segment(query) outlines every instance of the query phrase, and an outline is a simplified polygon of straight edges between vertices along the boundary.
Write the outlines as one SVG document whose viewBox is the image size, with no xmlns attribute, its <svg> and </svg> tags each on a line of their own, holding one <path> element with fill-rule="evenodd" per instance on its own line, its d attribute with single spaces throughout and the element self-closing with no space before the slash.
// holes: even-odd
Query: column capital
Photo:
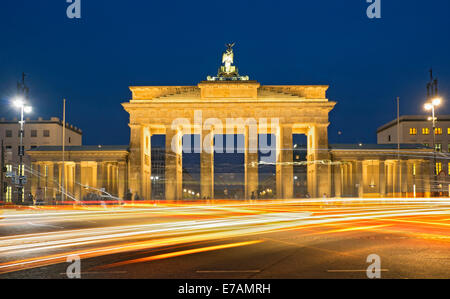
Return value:
<svg viewBox="0 0 450 299">
<path fill-rule="evenodd" d="M 142 126 L 142 124 L 135 124 L 137 123 L 131 124 L 130 122 L 129 127 L 132 129 L 140 129 Z"/>
</svg>

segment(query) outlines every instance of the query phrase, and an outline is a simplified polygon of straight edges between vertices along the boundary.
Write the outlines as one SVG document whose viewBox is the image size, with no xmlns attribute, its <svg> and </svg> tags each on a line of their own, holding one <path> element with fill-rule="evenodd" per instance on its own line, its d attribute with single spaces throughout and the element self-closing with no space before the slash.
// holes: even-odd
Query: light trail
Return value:
<svg viewBox="0 0 450 299">
<path fill-rule="evenodd" d="M 6 273 L 65 262 L 67 256 L 75 254 L 84 259 L 127 252 L 160 249 L 170 246 L 174 251 L 159 256 L 175 257 L 185 255 L 173 247 L 204 242 L 216 242 L 238 237 L 252 237 L 256 235 L 292 230 L 307 229 L 313 231 L 307 235 L 348 234 L 378 232 L 406 234 L 423 239 L 448 241 L 450 233 L 448 221 L 450 212 L 450 201 L 446 199 L 423 199 L 419 200 L 391 199 L 324 199 L 251 202 L 241 202 L 219 201 L 207 204 L 163 204 L 102 210 L 95 209 L 79 210 L 39 210 L 32 212 L 3 213 L 0 223 L 0 232 L 19 223 L 26 227 L 28 222 L 43 223 L 82 223 L 86 221 L 96 221 L 95 227 L 70 229 L 44 228 L 46 232 L 26 233 L 0 237 L 0 273 Z M 110 225 L 121 222 L 126 222 L 121 225 Z M 137 222 L 132 224 L 126 224 L 127 221 Z M 433 231 L 437 227 L 441 231 Z"/>
<path fill-rule="evenodd" d="M 252 245 L 257 244 L 263 242 L 263 240 L 258 240 L 256 241 L 251 241 L 235 243 L 220 245 L 205 247 L 187 250 L 157 255 L 138 259 L 115 263 L 99 267 L 94 269 L 106 269 L 126 265 L 151 261 L 169 258 L 185 255 L 211 251 L 232 248 L 236 247 Z"/>
</svg>

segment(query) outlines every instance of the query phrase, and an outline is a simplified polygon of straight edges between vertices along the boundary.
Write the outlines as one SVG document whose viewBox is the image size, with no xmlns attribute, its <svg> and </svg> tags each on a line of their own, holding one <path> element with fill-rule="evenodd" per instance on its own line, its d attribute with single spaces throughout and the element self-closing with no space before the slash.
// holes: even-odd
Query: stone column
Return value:
<svg viewBox="0 0 450 299">
<path fill-rule="evenodd" d="M 143 141 L 142 160 L 142 190 L 143 194 L 142 195 L 144 199 L 149 200 L 151 199 L 151 139 L 152 133 L 150 128 L 146 127 L 143 131 L 143 138 L 142 143 Z"/>
<path fill-rule="evenodd" d="M 97 165 L 97 185 L 99 189 L 105 188 L 106 191 L 105 181 L 104 164 L 104 162 L 98 162 Z"/>
<path fill-rule="evenodd" d="M 74 173 L 74 165 L 71 161 L 71 163 L 67 165 L 67 192 L 72 196 L 74 196 L 75 176 Z"/>
<path fill-rule="evenodd" d="M 170 126 L 166 128 L 166 143 L 165 148 L 166 152 L 165 161 L 165 186 L 166 200 L 181 200 L 183 195 L 182 184 L 182 131 L 178 130 L 172 130 Z"/>
<path fill-rule="evenodd" d="M 39 186 L 39 164 L 35 162 L 32 163 L 31 164 L 32 170 L 32 174 L 30 175 L 31 179 L 31 192 L 34 197 Z M 3 186 L 0 187 L 3 188 Z M 0 192 L 2 192 L 1 190 Z"/>
<path fill-rule="evenodd" d="M 335 197 L 342 197 L 342 171 L 341 164 L 336 164 L 333 166 L 334 170 L 334 181 L 335 187 Z"/>
<path fill-rule="evenodd" d="M 416 197 L 422 197 L 423 195 L 423 178 L 422 174 L 424 170 L 423 170 L 421 162 L 417 160 L 414 161 L 416 171 L 413 179 L 416 186 Z"/>
<path fill-rule="evenodd" d="M 104 162 L 102 166 L 103 188 L 104 187 L 106 192 L 111 193 L 113 192 L 112 187 L 112 173 L 111 166 L 110 162 Z"/>
<path fill-rule="evenodd" d="M 109 193 L 113 192 L 112 191 L 111 185 L 112 187 L 111 180 L 112 182 L 111 176 L 110 163 L 108 162 L 104 162 L 103 165 L 103 170 L 104 184 L 105 190 Z"/>
<path fill-rule="evenodd" d="M 422 165 L 421 170 L 422 168 L 422 175 L 423 187 L 424 197 L 430 197 L 431 195 L 431 183 L 433 179 L 434 181 L 434 175 L 436 171 L 436 167 L 433 161 L 430 162 L 422 160 L 420 164 Z M 431 172 L 429 167 L 430 163 L 432 166 L 432 172 Z"/>
<path fill-rule="evenodd" d="M 407 186 L 406 193 L 407 191 L 406 197 L 413 197 L 414 187 L 414 161 L 408 160 L 409 161 L 405 161 L 406 165 L 406 172 L 407 170 L 406 176 Z"/>
<path fill-rule="evenodd" d="M 119 188 L 118 179 L 118 166 L 116 162 L 114 162 L 113 165 L 112 169 L 113 171 L 113 195 L 116 196 L 118 195 L 118 186 Z"/>
<path fill-rule="evenodd" d="M 255 197 L 257 197 L 259 185 L 259 172 L 258 174 L 259 166 L 258 143 L 258 131 L 253 129 L 253 130 L 246 126 L 244 134 L 245 142 L 244 140 L 245 146 L 245 199 L 251 199 L 253 193 Z"/>
<path fill-rule="evenodd" d="M 61 173 L 61 163 L 53 163 L 53 197 L 51 197 L 56 199 L 57 195 L 60 193 Z"/>
<path fill-rule="evenodd" d="M 47 199 L 46 197 L 47 204 L 51 202 L 54 196 L 54 190 L 55 186 L 54 182 L 55 178 L 54 171 L 54 165 L 52 162 L 48 162 L 47 164 L 46 162 L 47 170 L 47 194 Z"/>
<path fill-rule="evenodd" d="M 363 171 L 362 165 L 362 161 L 358 160 L 357 159 L 354 163 L 355 177 L 355 183 L 358 184 L 357 192 L 357 196 L 361 198 L 364 196 L 364 188 L 363 175 L 362 171 Z"/>
<path fill-rule="evenodd" d="M 385 197 L 386 195 L 386 168 L 385 163 L 384 161 L 380 161 L 379 166 L 379 191 L 380 197 Z"/>
<path fill-rule="evenodd" d="M 393 175 L 393 197 L 398 197 L 399 195 L 399 164 L 397 160 L 395 160 L 394 162 L 393 160 L 393 165 L 392 169 Z"/>
<path fill-rule="evenodd" d="M 101 188 L 98 181 L 98 164 L 97 162 L 93 162 L 91 168 L 92 166 L 92 186 L 95 188 Z"/>
<path fill-rule="evenodd" d="M 127 186 L 126 183 L 126 172 L 127 170 L 125 161 L 121 161 L 118 165 L 118 197 L 122 199 L 125 199 L 125 194 Z"/>
<path fill-rule="evenodd" d="M 49 189 L 48 191 L 49 177 L 49 168 L 47 164 L 47 163 L 43 162 L 45 163 L 40 163 L 40 169 L 42 173 L 43 177 L 41 180 L 40 186 L 41 186 L 43 194 L 43 200 L 46 201 L 48 197 Z"/>
<path fill-rule="evenodd" d="M 277 134 L 277 155 L 276 172 L 277 198 L 282 199 L 286 199 L 293 198 L 293 145 L 292 126 L 288 125 L 280 125 Z"/>
<path fill-rule="evenodd" d="M 342 160 L 340 165 L 341 173 L 342 188 L 342 192 L 341 196 L 347 196 L 348 190 L 348 180 L 349 182 L 348 173 L 348 169 L 347 162 L 343 161 Z"/>
<path fill-rule="evenodd" d="M 133 195 L 133 200 L 136 193 L 141 197 L 143 193 L 142 186 L 142 182 L 143 146 L 143 136 L 144 128 L 140 125 L 134 124 L 130 124 L 130 154 L 129 183 L 130 190 Z M 110 187 L 110 181 L 107 186 Z"/>
<path fill-rule="evenodd" d="M 75 177 L 74 192 L 75 199 L 82 200 L 82 194 L 81 189 L 82 191 L 81 184 L 81 164 L 82 163 L 79 162 L 75 163 Z"/>
<path fill-rule="evenodd" d="M 357 195 L 357 193 L 355 193 L 355 180 L 356 180 L 354 172 L 354 163 L 351 161 L 350 160 L 347 164 L 348 183 L 348 194 L 352 197 L 356 197 Z"/>
<path fill-rule="evenodd" d="M 311 182 L 308 180 L 308 189 L 312 197 L 322 197 L 324 193 L 329 196 L 331 192 L 331 168 L 329 163 L 330 159 L 328 145 L 328 137 L 327 130 L 328 124 L 318 124 L 311 127 L 308 132 L 308 173 L 310 173 Z"/>
<path fill-rule="evenodd" d="M 391 161 L 387 162 L 386 163 L 386 168 L 387 184 L 387 188 L 386 186 L 387 191 L 387 193 L 386 191 L 387 196 L 393 197 L 393 169 L 392 171 L 393 166 Z"/>
<path fill-rule="evenodd" d="M 400 194 L 403 198 L 403 196 L 407 197 L 408 189 L 408 172 L 407 163 L 405 160 L 401 160 L 400 163 L 400 171 L 401 177 L 400 179 L 401 185 L 399 189 Z"/>
<path fill-rule="evenodd" d="M 207 130 L 203 130 L 200 140 L 202 144 L 202 149 L 200 155 L 200 175 L 201 173 L 200 182 L 201 198 L 205 198 L 214 199 L 214 132 Z"/>
<path fill-rule="evenodd" d="M 108 163 L 106 162 L 102 162 L 101 168 L 102 174 L 102 187 L 105 188 L 106 191 L 108 191 L 109 182 L 108 181 Z"/>
</svg>

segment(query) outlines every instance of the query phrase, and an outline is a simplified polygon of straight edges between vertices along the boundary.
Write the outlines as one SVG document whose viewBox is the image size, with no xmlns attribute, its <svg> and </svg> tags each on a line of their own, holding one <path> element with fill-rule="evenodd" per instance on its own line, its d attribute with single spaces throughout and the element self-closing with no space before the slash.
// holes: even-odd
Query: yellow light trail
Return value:
<svg viewBox="0 0 450 299">
<path fill-rule="evenodd" d="M 263 242 L 263 240 L 258 240 L 254 241 L 250 241 L 219 245 L 206 247 L 187 250 L 157 255 L 143 258 L 126 261 L 110 264 L 95 268 L 93 269 L 105 269 L 127 265 L 131 264 L 147 262 L 157 260 L 171 258 L 185 255 L 198 253 L 231 248 L 252 245 L 257 244 Z"/>
<path fill-rule="evenodd" d="M 0 225 L 12 225 L 29 222 L 44 223 L 80 221 L 107 221 L 105 225 L 92 228 L 72 229 L 0 237 L 0 250 L 3 260 L 11 260 L 0 264 L 0 274 L 64 262 L 68 255 L 79 255 L 82 259 L 119 253 L 152 249 L 164 250 L 166 246 L 186 245 L 198 242 L 208 242 L 296 229 L 311 229 L 318 230 L 311 234 L 336 234 L 357 231 L 361 232 L 376 231 L 411 234 L 415 236 L 437 240 L 449 240 L 445 233 L 428 230 L 424 231 L 423 226 L 434 225 L 446 229 L 449 225 L 446 221 L 450 212 L 450 203 L 448 199 L 411 201 L 403 199 L 383 200 L 345 200 L 339 199 L 323 201 L 316 200 L 292 200 L 236 203 L 228 201 L 217 201 L 213 203 L 188 205 L 178 204 L 167 204 L 149 205 L 145 207 L 131 207 L 107 210 L 77 210 L 24 212 L 15 214 L 8 212 L 4 213 Z M 109 226 L 117 220 L 128 218 L 136 220 L 139 224 Z M 184 250 L 157 256 L 183 255 Z M 29 258 L 13 261 L 16 255 L 24 255 Z M 153 217 L 157 217 L 156 223 L 146 223 Z M 422 231 L 409 232 L 410 227 Z M 324 227 L 331 228 L 327 231 L 323 231 Z M 402 223 L 411 225 L 406 228 Z"/>
</svg>

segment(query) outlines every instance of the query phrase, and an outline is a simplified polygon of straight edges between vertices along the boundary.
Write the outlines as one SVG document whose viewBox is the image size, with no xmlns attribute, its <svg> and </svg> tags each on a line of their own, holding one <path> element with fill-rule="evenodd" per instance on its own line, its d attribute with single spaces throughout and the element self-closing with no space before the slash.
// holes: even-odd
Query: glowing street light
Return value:
<svg viewBox="0 0 450 299">
<path fill-rule="evenodd" d="M 441 104 L 442 100 L 441 98 L 434 98 L 432 101 L 432 105 L 435 106 L 439 106 Z"/>
<path fill-rule="evenodd" d="M 20 134 L 19 157 L 19 178 L 18 199 L 18 203 L 22 202 L 23 194 L 23 190 L 24 168 L 23 161 L 24 151 L 23 145 L 24 127 L 25 122 L 24 119 L 24 113 L 31 113 L 32 111 L 32 107 L 30 106 L 25 106 L 25 100 L 21 97 L 17 97 L 13 100 L 13 104 L 16 108 L 20 109 Z"/>
<path fill-rule="evenodd" d="M 24 101 L 22 97 L 17 97 L 13 99 L 13 105 L 17 108 L 22 108 L 20 107 L 24 106 Z"/>
<path fill-rule="evenodd" d="M 428 111 L 432 110 L 431 111 L 432 113 L 431 120 L 429 117 L 428 119 L 432 121 L 433 125 L 433 139 L 434 137 L 433 146 L 435 147 L 435 133 L 436 122 L 435 111 L 436 107 L 440 105 L 442 103 L 442 99 L 438 97 L 431 99 L 431 102 L 425 103 L 424 105 L 424 109 Z"/>
<path fill-rule="evenodd" d="M 436 97 L 430 100 L 432 101 L 424 104 L 424 108 L 425 110 L 430 111 L 431 109 L 432 114 L 431 118 L 433 130 L 433 145 L 434 161 L 434 165 L 435 171 L 434 169 L 435 181 L 437 176 L 436 169 L 436 122 L 437 118 L 435 116 L 435 107 L 439 106 L 442 102 L 442 98 Z"/>
<path fill-rule="evenodd" d="M 25 106 L 24 108 L 24 112 L 27 113 L 27 114 L 32 112 L 32 107 L 30 106 Z"/>
</svg>

